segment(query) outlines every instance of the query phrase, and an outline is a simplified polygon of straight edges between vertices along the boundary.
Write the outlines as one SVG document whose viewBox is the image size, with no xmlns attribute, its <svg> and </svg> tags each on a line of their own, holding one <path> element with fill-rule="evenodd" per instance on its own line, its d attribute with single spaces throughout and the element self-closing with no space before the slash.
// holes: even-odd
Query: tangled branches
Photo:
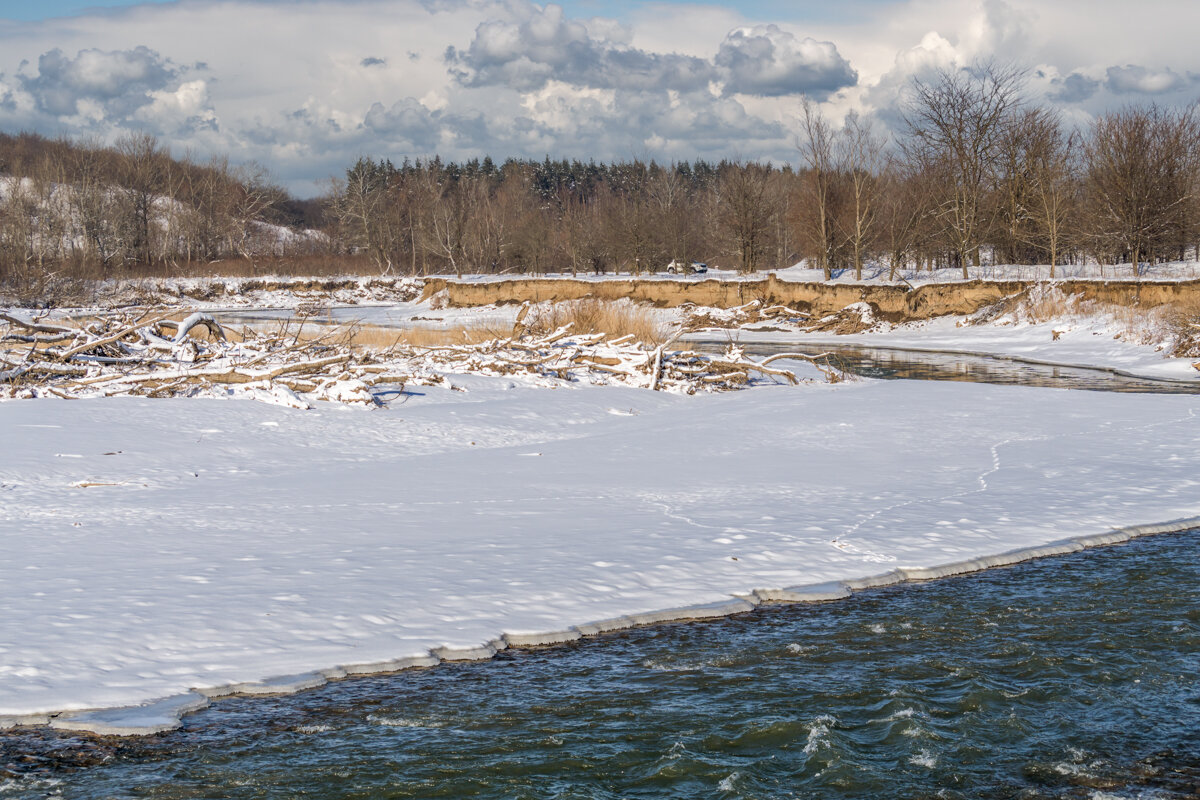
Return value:
<svg viewBox="0 0 1200 800">
<path fill-rule="evenodd" d="M 212 315 L 198 312 L 179 320 L 148 313 L 110 313 L 74 324 L 51 324 L 0 313 L 0 392 L 14 399 L 50 395 L 70 399 L 96 396 L 137 395 L 160 397 L 189 396 L 243 396 L 304 409 L 321 400 L 374 406 L 414 385 L 444 385 L 454 388 L 453 375 L 516 376 L 529 383 L 547 385 L 563 382 L 617 384 L 684 393 L 731 390 L 760 382 L 799 383 L 794 372 L 771 365 L 784 358 L 813 362 L 831 382 L 841 375 L 812 356 L 782 353 L 756 362 L 734 346 L 721 356 L 670 348 L 674 340 L 652 348 L 631 335 L 609 340 L 602 334 L 574 335 L 570 324 L 536 336 L 519 320 L 511 335 L 476 344 L 421 346 L 398 344 L 383 351 L 358 349 L 329 333 L 306 339 L 281 331 L 266 333 L 245 329 L 238 336 L 226 331 Z"/>
</svg>

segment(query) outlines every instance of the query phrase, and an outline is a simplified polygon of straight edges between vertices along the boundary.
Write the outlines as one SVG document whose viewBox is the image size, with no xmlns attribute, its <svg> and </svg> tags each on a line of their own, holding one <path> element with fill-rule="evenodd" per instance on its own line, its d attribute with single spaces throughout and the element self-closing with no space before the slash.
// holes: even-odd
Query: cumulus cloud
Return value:
<svg viewBox="0 0 1200 800">
<path fill-rule="evenodd" d="M 64 117 L 92 113 L 98 109 L 110 114 L 125 116 L 154 100 L 153 94 L 167 88 L 178 76 L 180 70 L 155 51 L 143 46 L 128 50 L 106 51 L 95 49 L 80 50 L 73 59 L 57 48 L 42 54 L 38 60 L 37 75 L 19 75 L 22 89 L 32 96 L 38 109 L 53 116 Z"/>
<path fill-rule="evenodd" d="M 15 113 L 18 107 L 13 89 L 4 82 L 4 76 L 0 73 L 0 110 L 9 114 Z"/>
<path fill-rule="evenodd" d="M 1027 48 L 1032 37 L 1032 27 L 1029 12 L 1016 9 L 1004 0 L 983 0 L 976 15 L 972 18 L 961 37 L 960 48 L 965 55 L 975 58 L 1001 54 L 1007 59 L 1017 58 Z"/>
<path fill-rule="evenodd" d="M 705 88 L 714 76 L 712 65 L 703 59 L 683 55 L 654 53 L 625 46 L 622 28 L 609 24 L 591 24 L 598 30 L 594 33 L 586 22 L 565 19 L 561 6 L 549 5 L 544 8 L 528 5 L 522 19 L 511 21 L 492 20 L 479 24 L 468 48 L 462 52 L 449 47 L 445 57 L 456 79 L 464 85 L 474 87 L 501 85 L 525 91 L 539 89 L 553 79 L 591 88 L 670 89 L 689 91 Z"/>
<path fill-rule="evenodd" d="M 531 92 L 555 80 L 586 88 L 692 92 L 707 90 L 711 82 L 723 83 L 727 92 L 773 97 L 797 94 L 824 96 L 857 82 L 857 74 L 832 43 L 800 38 L 773 25 L 736 29 L 727 35 L 713 60 L 687 55 L 653 52 L 628 46 L 628 31 L 610 20 L 567 20 L 559 6 L 527 7 L 522 19 L 510 21 L 491 20 L 480 24 L 465 52 L 449 47 L 445 56 L 453 75 L 465 87 L 503 86 Z"/>
<path fill-rule="evenodd" d="M 386 58 L 372 57 L 365 57 L 360 62 L 360 66 L 364 67 L 381 66 L 386 66 L 387 62 Z"/>
<path fill-rule="evenodd" d="M 439 143 L 441 127 L 433 112 L 421 105 L 416 99 L 409 97 L 400 100 L 389 107 L 377 102 L 372 105 L 365 115 L 362 123 L 365 128 L 386 141 L 407 143 L 409 150 L 419 152 L 433 152 Z"/>
<path fill-rule="evenodd" d="M 137 109 L 133 116 L 162 134 L 192 132 L 202 129 L 216 130 L 220 127 L 210 99 L 207 82 L 203 80 L 184 81 L 176 88 L 149 92 L 150 102 Z"/>
<path fill-rule="evenodd" d="M 1183 89 L 1197 82 L 1197 76 L 1190 73 L 1185 76 L 1177 73 L 1168 68 L 1160 70 L 1150 70 L 1140 65 L 1127 65 L 1107 68 L 1105 85 L 1109 91 L 1118 94 L 1140 93 L 1145 94 L 1161 94 Z"/>
<path fill-rule="evenodd" d="M 1066 104 L 1081 103 L 1091 98 L 1100 87 L 1100 81 L 1078 72 L 1073 72 L 1065 77 L 1055 77 L 1050 80 L 1047 96 L 1052 101 Z"/>
<path fill-rule="evenodd" d="M 725 72 L 725 91 L 773 97 L 796 94 L 807 94 L 819 97 L 825 97 L 842 88 L 854 85 L 857 81 L 857 73 L 831 42 L 820 42 L 808 37 L 800 39 L 772 24 L 739 29 L 730 32 L 720 46 L 714 63 Z"/>
</svg>

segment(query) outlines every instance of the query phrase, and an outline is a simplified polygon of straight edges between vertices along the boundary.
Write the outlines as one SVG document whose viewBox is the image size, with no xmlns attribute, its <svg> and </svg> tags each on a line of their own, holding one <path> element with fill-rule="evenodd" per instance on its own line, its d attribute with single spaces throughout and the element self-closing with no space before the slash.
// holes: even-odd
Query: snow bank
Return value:
<svg viewBox="0 0 1200 800">
<path fill-rule="evenodd" d="M 1167 358 L 1164 344 L 1145 344 L 1130 340 L 1122 326 L 1101 315 L 1036 323 L 967 325 L 961 317 L 950 317 L 845 335 L 791 331 L 766 331 L 743 328 L 732 334 L 741 343 L 782 343 L 814 345 L 849 346 L 1004 357 L 1052 366 L 1097 368 L 1132 377 L 1200 383 L 1200 362 L 1193 358 Z M 710 339 L 722 332 L 689 334 L 685 339 Z"/>
<path fill-rule="evenodd" d="M 1194 525 L 1200 506 L 1200 397 L 1110 394 L 953 383 L 873 383 L 764 388 L 734 394 L 681 396 L 620 387 L 532 389 L 505 380 L 461 377 L 466 393 L 428 386 L 377 412 L 321 404 L 309 411 L 239 401 L 120 398 L 0 403 L 6 450 L 0 480 L 0 642 L 0 724 L 45 723 L 119 734 L 171 728 L 177 715 L 223 694 L 288 692 L 344 676 L 488 656 L 500 648 L 557 642 L 635 624 L 736 614 L 759 602 L 834 599 L 860 588 L 961 572 L 1128 537 L 1146 523 L 1179 520 L 1166 528 Z"/>
</svg>

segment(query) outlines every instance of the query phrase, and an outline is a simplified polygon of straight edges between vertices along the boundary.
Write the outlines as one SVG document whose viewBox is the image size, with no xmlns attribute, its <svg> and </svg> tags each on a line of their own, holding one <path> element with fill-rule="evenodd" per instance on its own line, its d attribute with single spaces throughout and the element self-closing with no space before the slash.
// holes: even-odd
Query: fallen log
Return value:
<svg viewBox="0 0 1200 800">
<path fill-rule="evenodd" d="M 44 325 L 36 322 L 23 320 L 5 313 L 0 312 L 0 320 L 7 322 L 25 329 L 40 333 L 55 334 L 70 334 L 74 335 L 80 333 L 77 329 L 61 326 Z"/>
<path fill-rule="evenodd" d="M 105 345 L 113 343 L 133 333 L 137 332 L 139 328 L 145 327 L 161 321 L 164 317 L 147 322 L 140 322 L 122 329 L 117 332 L 104 337 L 86 342 L 62 353 L 53 354 L 58 358 L 64 361 L 77 354 L 86 352 Z"/>
<path fill-rule="evenodd" d="M 37 362 L 21 365 L 9 370 L 0 371 L 0 382 L 9 383 L 26 376 L 44 375 L 51 376 L 74 376 L 87 374 L 87 369 L 83 367 L 77 367 L 46 362 Z"/>
<path fill-rule="evenodd" d="M 165 320 L 160 320 L 160 327 L 172 324 L 176 327 L 177 331 L 172 341 L 176 344 L 181 343 L 191 330 L 199 326 L 205 327 L 211 335 L 223 341 L 226 339 L 223 329 L 211 314 L 200 312 L 195 312 L 179 323 L 175 323 Z"/>
</svg>

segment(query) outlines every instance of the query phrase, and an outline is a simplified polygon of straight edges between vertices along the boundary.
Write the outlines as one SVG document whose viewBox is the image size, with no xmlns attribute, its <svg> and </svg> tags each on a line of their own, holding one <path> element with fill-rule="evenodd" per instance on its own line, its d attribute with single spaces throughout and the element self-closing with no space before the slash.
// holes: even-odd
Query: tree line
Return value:
<svg viewBox="0 0 1200 800">
<path fill-rule="evenodd" d="M 132 264 L 175 264 L 294 255 L 366 261 L 378 272 L 437 273 L 656 272 L 671 262 L 701 261 L 746 271 L 786 267 L 804 258 L 829 278 L 846 269 L 861 278 L 865 264 L 886 270 L 956 268 L 966 277 L 983 263 L 1050 264 L 1052 270 L 1065 263 L 1134 264 L 1196 257 L 1200 234 L 1200 120 L 1195 107 L 1129 106 L 1100 115 L 1084 128 L 1071 128 L 1059 113 L 1025 97 L 1021 70 L 989 62 L 915 81 L 894 136 L 884 137 L 869 120 L 852 113 L 838 126 L 805 101 L 796 124 L 796 163 L 783 165 L 737 160 L 660 163 L 635 159 L 610 163 L 485 158 L 462 161 L 358 158 L 320 199 L 298 202 L 272 184 L 261 167 L 231 167 L 227 159 L 175 159 L 150 136 L 128 136 L 112 147 L 20 137 L 0 137 L 0 175 L 23 175 L 23 181 L 8 180 L 0 209 L 0 268 L 13 270 L 75 259 L 113 270 Z"/>
<path fill-rule="evenodd" d="M 804 102 L 797 128 L 797 163 L 793 166 L 734 161 L 660 164 L 635 160 L 613 164 L 474 160 L 468 162 L 357 160 L 327 200 L 332 242 L 368 254 L 379 269 L 413 272 L 659 271 L 671 261 L 708 261 L 748 271 L 788 266 L 803 258 L 829 276 L 843 269 L 861 277 L 864 264 L 882 265 L 893 277 L 902 268 L 959 268 L 965 278 L 983 262 L 1058 266 L 1087 260 L 1107 266 L 1195 258 L 1200 235 L 1200 122 L 1195 107 L 1130 106 L 1098 116 L 1086 130 L 1072 130 L 1057 111 L 1028 102 L 1022 95 L 1022 72 L 988 63 L 915 82 L 897 137 L 889 141 L 875 131 L 870 121 L 851 112 L 841 127 L 832 125 L 813 105 Z"/>
</svg>

